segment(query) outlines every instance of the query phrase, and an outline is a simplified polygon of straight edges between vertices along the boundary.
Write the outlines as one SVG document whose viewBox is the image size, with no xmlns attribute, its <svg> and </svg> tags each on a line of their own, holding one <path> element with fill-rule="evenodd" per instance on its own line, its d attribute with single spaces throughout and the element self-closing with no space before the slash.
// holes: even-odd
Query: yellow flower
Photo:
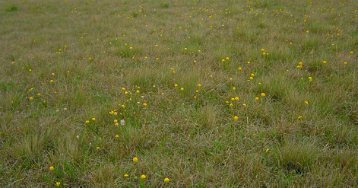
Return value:
<svg viewBox="0 0 358 188">
<path fill-rule="evenodd" d="M 308 78 L 310 82 L 314 79 L 312 77 L 308 77 Z"/>
<path fill-rule="evenodd" d="M 100 148 L 98 145 L 97 147 L 98 151 Z"/>
<path fill-rule="evenodd" d="M 236 90 L 236 88 L 234 87 L 231 89 Z"/>
<path fill-rule="evenodd" d="M 88 124 L 89 122 L 89 120 L 86 120 L 85 123 Z"/>
<path fill-rule="evenodd" d="M 169 182 L 171 180 L 169 178 L 165 178 L 164 181 L 165 182 Z"/>
<path fill-rule="evenodd" d="M 181 88 L 182 92 L 184 89 L 182 86 Z"/>
<path fill-rule="evenodd" d="M 146 175 L 142 174 L 141 177 L 142 179 L 146 179 Z"/>
<path fill-rule="evenodd" d="M 29 97 L 29 100 L 33 100 L 33 97 Z"/>
<path fill-rule="evenodd" d="M 51 166 L 49 168 L 50 171 L 54 170 L 54 168 L 55 167 Z"/>
<path fill-rule="evenodd" d="M 306 30 L 306 33 L 309 33 L 309 30 Z"/>
<path fill-rule="evenodd" d="M 203 86 L 199 83 L 198 86 L 199 87 Z"/>
<path fill-rule="evenodd" d="M 323 60 L 323 63 L 327 63 L 327 61 L 325 60 Z"/>
<path fill-rule="evenodd" d="M 114 136 L 117 138 L 120 136 L 118 134 Z"/>
<path fill-rule="evenodd" d="M 298 116 L 298 119 L 300 119 L 304 116 L 299 115 L 301 116 Z"/>
<path fill-rule="evenodd" d="M 238 70 L 242 70 L 242 67 L 238 67 Z"/>
<path fill-rule="evenodd" d="M 265 93 L 261 93 L 261 96 L 264 97 L 267 95 Z"/>
<path fill-rule="evenodd" d="M 27 71 L 31 72 L 33 70 L 31 68 Z"/>
<path fill-rule="evenodd" d="M 308 105 L 309 104 L 308 101 L 305 101 L 305 104 Z"/>
<path fill-rule="evenodd" d="M 59 187 L 61 183 L 60 182 L 56 182 L 56 186 Z"/>
<path fill-rule="evenodd" d="M 248 61 L 247 64 L 250 64 L 252 62 Z"/>
<path fill-rule="evenodd" d="M 344 61 L 344 64 L 347 65 L 349 63 L 346 61 Z"/>
<path fill-rule="evenodd" d="M 136 157 L 134 157 L 133 160 L 133 162 L 138 162 L 138 158 Z"/>
<path fill-rule="evenodd" d="M 125 179 L 126 178 L 130 176 L 128 174 L 124 174 Z"/>
<path fill-rule="evenodd" d="M 92 120 L 95 121 L 96 120 L 93 116 Z"/>
<path fill-rule="evenodd" d="M 255 97 L 255 100 L 259 100 L 259 97 Z"/>
<path fill-rule="evenodd" d="M 234 120 L 238 120 L 238 116 L 234 116 Z"/>
<path fill-rule="evenodd" d="M 229 60 L 229 57 L 226 57 L 226 60 Z"/>
<path fill-rule="evenodd" d="M 235 100 L 239 100 L 239 97 L 235 97 Z"/>
<path fill-rule="evenodd" d="M 147 103 L 143 103 L 144 106 L 147 106 Z"/>
</svg>

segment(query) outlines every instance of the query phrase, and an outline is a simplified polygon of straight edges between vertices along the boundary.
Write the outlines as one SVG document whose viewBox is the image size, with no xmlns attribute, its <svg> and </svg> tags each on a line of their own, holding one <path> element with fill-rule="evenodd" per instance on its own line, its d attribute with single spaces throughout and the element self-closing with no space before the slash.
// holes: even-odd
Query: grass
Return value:
<svg viewBox="0 0 358 188">
<path fill-rule="evenodd" d="M 39 0 L 35 2 L 16 1 L 0 1 L 0 34 L 1 38 L 0 49 L 0 187 L 263 187 L 358 187 L 358 98 L 357 83 L 358 19 L 357 2 L 353 0 L 301 1 L 268 0 L 178 1 L 130 1 L 126 0 L 72 1 Z"/>
</svg>

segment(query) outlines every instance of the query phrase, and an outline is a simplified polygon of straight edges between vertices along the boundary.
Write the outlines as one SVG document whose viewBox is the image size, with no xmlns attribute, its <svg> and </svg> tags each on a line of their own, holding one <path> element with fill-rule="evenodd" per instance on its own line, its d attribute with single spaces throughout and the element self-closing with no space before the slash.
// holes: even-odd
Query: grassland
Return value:
<svg viewBox="0 0 358 188">
<path fill-rule="evenodd" d="M 15 0 L 0 2 L 0 187 L 229 187 L 358 187 L 358 81 L 357 76 L 358 60 L 358 2 L 354 0 L 330 0 L 320 1 L 298 0 L 206 0 L 157 1 L 105 0 Z"/>
</svg>

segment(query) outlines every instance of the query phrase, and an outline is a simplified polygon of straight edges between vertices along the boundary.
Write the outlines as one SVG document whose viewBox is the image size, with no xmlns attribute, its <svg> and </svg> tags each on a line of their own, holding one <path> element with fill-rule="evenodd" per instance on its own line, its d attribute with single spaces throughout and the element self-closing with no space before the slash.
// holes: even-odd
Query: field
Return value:
<svg viewBox="0 0 358 188">
<path fill-rule="evenodd" d="M 0 4 L 0 187 L 358 187 L 358 1 L 354 0 L 206 0 L 69 0 L 2 0 Z"/>
</svg>

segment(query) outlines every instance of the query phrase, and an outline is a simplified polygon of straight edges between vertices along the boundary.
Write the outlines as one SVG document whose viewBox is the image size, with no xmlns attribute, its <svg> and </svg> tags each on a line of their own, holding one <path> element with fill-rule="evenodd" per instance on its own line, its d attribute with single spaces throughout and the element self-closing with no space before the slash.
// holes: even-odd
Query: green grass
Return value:
<svg viewBox="0 0 358 188">
<path fill-rule="evenodd" d="M 0 49 L 0 187 L 251 187 L 358 187 L 358 80 L 357 76 L 358 60 L 358 4 L 355 0 L 338 1 L 334 0 L 320 1 L 251 0 L 247 1 L 231 0 L 216 1 L 188 0 L 179 1 L 79 0 L 64 1 L 46 0 L 30 2 L 16 0 L 0 2 Z M 139 162 L 132 162 L 135 156 Z"/>
</svg>

